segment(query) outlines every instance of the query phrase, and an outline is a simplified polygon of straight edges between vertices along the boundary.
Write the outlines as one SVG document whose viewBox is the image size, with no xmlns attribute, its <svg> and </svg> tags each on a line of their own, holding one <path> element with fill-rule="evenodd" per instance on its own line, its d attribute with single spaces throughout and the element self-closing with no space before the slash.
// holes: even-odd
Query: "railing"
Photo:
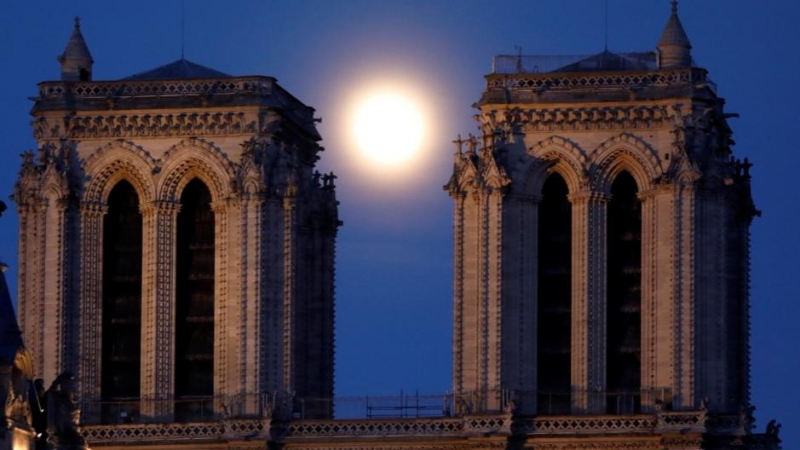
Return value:
<svg viewBox="0 0 800 450">
<path fill-rule="evenodd" d="M 589 55 L 496 55 L 492 62 L 492 74 L 541 73 L 555 72 L 561 70 L 568 70 L 575 71 L 579 70 L 588 71 L 597 70 L 610 66 L 617 66 L 622 70 L 657 70 L 657 64 L 655 52 L 630 52 L 626 53 L 604 52 L 599 54 Z"/>
<path fill-rule="evenodd" d="M 74 98 L 108 98 L 157 96 L 162 97 L 174 96 L 248 93 L 262 95 L 272 95 L 276 80 L 270 77 L 260 76 L 236 77 L 209 79 L 146 80 L 97 81 L 89 82 L 43 82 L 39 84 L 39 95 L 43 98 L 55 98 L 69 95 Z"/>
<path fill-rule="evenodd" d="M 499 89 L 514 90 L 552 91 L 582 89 L 580 90 L 663 88 L 679 86 L 689 86 L 697 88 L 707 88 L 716 94 L 718 86 L 708 77 L 705 69 L 697 68 L 678 68 L 675 69 L 627 71 L 593 72 L 589 71 L 579 72 L 528 73 L 494 74 L 487 76 L 486 87 L 488 92 Z"/>
<path fill-rule="evenodd" d="M 165 423 L 205 422 L 227 418 L 261 418 L 271 416 L 276 406 L 280 404 L 277 394 L 241 394 L 225 396 L 169 399 L 126 399 L 107 401 L 79 401 L 83 424 Z"/>
<path fill-rule="evenodd" d="M 408 394 L 403 392 L 398 396 L 378 396 L 323 398 L 298 397 L 290 393 L 272 392 L 196 398 L 168 399 L 124 399 L 113 401 L 83 401 L 80 405 L 83 423 L 100 424 L 202 422 L 224 419 L 253 418 L 273 418 L 281 420 L 334 419 L 340 420 L 389 418 L 393 419 L 414 418 L 459 417 L 486 414 L 501 414 L 515 412 L 524 415 L 544 416 L 609 414 L 620 415 L 651 413 L 670 409 L 672 398 L 670 388 L 660 388 L 635 391 L 617 391 L 575 390 L 564 392 L 530 391 L 516 391 L 492 389 L 435 395 Z"/>
</svg>

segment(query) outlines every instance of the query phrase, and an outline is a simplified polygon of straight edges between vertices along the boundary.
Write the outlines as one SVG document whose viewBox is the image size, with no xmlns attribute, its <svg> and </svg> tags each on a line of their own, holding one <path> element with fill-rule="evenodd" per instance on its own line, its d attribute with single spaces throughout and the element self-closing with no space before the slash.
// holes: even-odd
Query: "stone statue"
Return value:
<svg viewBox="0 0 800 450">
<path fill-rule="evenodd" d="M 74 387 L 74 376 L 68 372 L 62 372 L 54 381 L 45 394 L 46 404 L 48 442 L 54 449 L 85 449 L 85 443 L 78 430 L 80 419 L 80 410 L 76 405 Z"/>
<path fill-rule="evenodd" d="M 764 433 L 768 436 L 775 437 L 777 438 L 779 434 L 781 426 L 775 419 L 773 419 L 767 424 L 766 429 L 766 433 Z"/>
</svg>

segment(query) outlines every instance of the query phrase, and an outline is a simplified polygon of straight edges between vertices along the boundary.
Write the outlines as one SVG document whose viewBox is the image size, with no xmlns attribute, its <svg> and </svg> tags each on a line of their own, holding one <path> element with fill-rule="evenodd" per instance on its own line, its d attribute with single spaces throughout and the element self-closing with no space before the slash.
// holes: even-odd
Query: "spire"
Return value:
<svg viewBox="0 0 800 450">
<path fill-rule="evenodd" d="M 59 55 L 58 60 L 61 64 L 61 79 L 65 81 L 91 81 L 92 68 L 93 60 L 89 50 L 80 29 L 80 17 L 75 17 L 73 33 L 69 41 L 63 54 Z"/>
<path fill-rule="evenodd" d="M 688 37 L 682 25 L 678 15 L 678 4 L 677 0 L 672 0 L 672 12 L 657 46 L 659 57 L 659 68 L 690 67 L 692 60 L 690 51 L 692 47 Z"/>
</svg>

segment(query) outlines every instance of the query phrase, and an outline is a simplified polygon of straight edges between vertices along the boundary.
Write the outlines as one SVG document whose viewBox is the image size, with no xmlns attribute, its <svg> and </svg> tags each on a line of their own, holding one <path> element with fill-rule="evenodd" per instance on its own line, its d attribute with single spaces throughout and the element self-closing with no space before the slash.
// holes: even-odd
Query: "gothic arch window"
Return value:
<svg viewBox="0 0 800 450">
<path fill-rule="evenodd" d="M 539 414 L 569 414 L 571 409 L 571 227 L 572 219 L 571 205 L 567 198 L 568 188 L 564 179 L 558 174 L 554 173 L 547 178 L 543 186 L 541 202 L 539 206 L 538 259 L 538 297 L 537 378 L 537 407 Z"/>
<path fill-rule="evenodd" d="M 102 313 L 101 395 L 104 401 L 119 402 L 138 398 L 140 394 L 140 369 L 142 258 L 142 216 L 139 210 L 139 197 L 130 182 L 123 180 L 116 184 L 110 192 L 107 203 L 108 211 L 103 220 Z M 116 405 L 115 412 L 121 409 Z"/>
<path fill-rule="evenodd" d="M 622 171 L 611 184 L 611 196 L 607 213 L 607 326 L 606 369 L 608 395 L 607 408 L 609 413 L 631 413 L 640 411 L 641 365 L 641 203 L 637 196 L 638 188 L 634 178 L 627 172 Z"/>
<path fill-rule="evenodd" d="M 214 277 L 215 269 L 214 232 L 215 228 L 214 217 L 211 207 L 211 193 L 203 182 L 196 178 L 186 185 L 180 198 L 181 208 L 177 218 L 176 294 L 175 349 L 175 415 L 177 420 L 193 420 L 209 416 L 212 410 L 210 399 L 213 395 L 214 339 Z"/>
</svg>

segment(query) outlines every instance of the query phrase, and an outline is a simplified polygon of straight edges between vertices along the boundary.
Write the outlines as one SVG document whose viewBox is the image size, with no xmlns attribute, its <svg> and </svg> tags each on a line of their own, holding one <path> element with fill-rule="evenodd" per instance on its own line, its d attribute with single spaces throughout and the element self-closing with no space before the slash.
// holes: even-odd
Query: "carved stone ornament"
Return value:
<svg viewBox="0 0 800 450">
<path fill-rule="evenodd" d="M 171 114 L 96 115 L 66 116 L 63 121 L 63 125 L 50 123 L 46 118 L 41 117 L 33 121 L 34 137 L 38 139 L 66 138 L 70 139 L 140 137 L 202 136 L 235 135 L 250 133 L 267 133 L 275 127 L 266 122 L 267 113 L 263 113 L 257 118 L 248 119 L 243 112 L 227 112 L 194 112 Z"/>
<path fill-rule="evenodd" d="M 673 126 L 681 121 L 680 110 L 680 105 L 662 106 L 639 106 L 577 107 L 559 108 L 516 109 L 509 111 L 496 111 L 478 116 L 482 129 L 508 129 L 512 134 L 518 130 L 529 132 L 579 131 L 600 130 L 624 130 L 649 129 Z"/>
</svg>

